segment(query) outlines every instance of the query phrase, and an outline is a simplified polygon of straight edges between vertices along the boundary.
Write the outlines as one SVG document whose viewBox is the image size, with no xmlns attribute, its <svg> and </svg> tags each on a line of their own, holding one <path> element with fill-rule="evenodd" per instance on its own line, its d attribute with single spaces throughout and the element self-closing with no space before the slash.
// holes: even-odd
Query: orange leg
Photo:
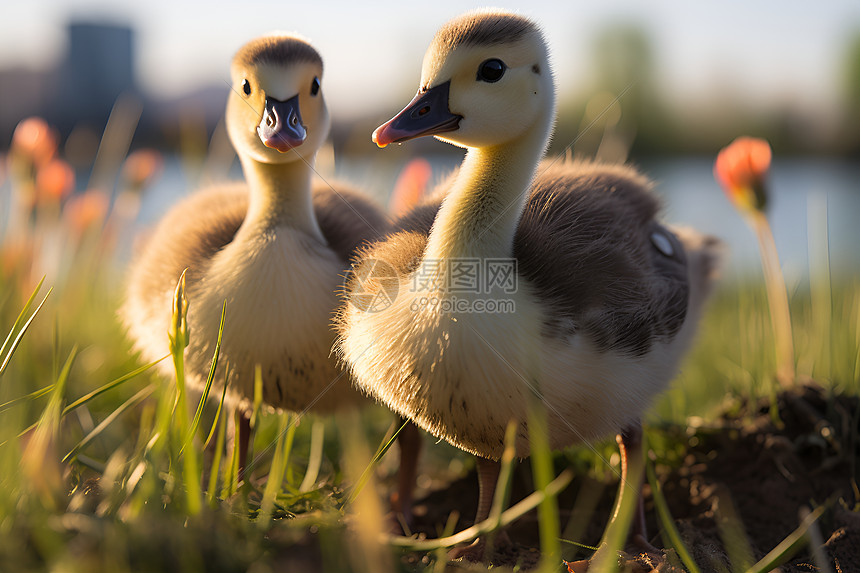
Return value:
<svg viewBox="0 0 860 573">
<path fill-rule="evenodd" d="M 245 477 L 251 431 L 250 418 L 246 412 L 241 412 L 239 419 L 239 435 L 237 435 L 239 451 L 239 457 L 238 480 L 241 482 Z"/>
<path fill-rule="evenodd" d="M 607 524 L 600 550 L 589 559 L 570 563 L 567 567 L 572 571 L 590 571 L 592 565 L 599 569 L 607 567 L 610 563 L 615 561 L 618 557 L 606 553 L 604 544 L 611 529 L 618 527 L 616 523 L 621 508 L 628 503 L 630 495 L 636 495 L 635 507 L 629 529 L 625 532 L 627 545 L 632 545 L 643 552 L 658 555 L 662 552 L 648 542 L 641 489 L 644 478 L 644 453 L 642 447 L 642 426 L 637 422 L 621 431 L 616 437 L 621 457 L 621 477 L 612 516 Z"/>
<path fill-rule="evenodd" d="M 491 508 L 501 467 L 500 462 L 480 457 L 476 457 L 476 471 L 479 482 L 479 495 L 478 506 L 475 519 L 475 524 L 488 519 Z"/>
<path fill-rule="evenodd" d="M 476 471 L 479 483 L 479 493 L 478 506 L 475 519 L 476 524 L 486 520 L 489 516 L 493 501 L 501 467 L 500 462 L 476 456 Z M 471 561 L 480 561 L 483 557 L 487 541 L 482 537 L 478 537 L 472 544 L 453 548 L 448 554 L 449 559 L 465 558 Z M 510 542 L 506 534 L 502 531 L 497 538 L 501 543 Z"/>
<path fill-rule="evenodd" d="M 400 466 L 398 472 L 398 487 L 396 498 L 392 500 L 392 504 L 396 511 L 400 512 L 407 527 L 411 528 L 413 524 L 413 495 L 417 473 L 417 469 L 422 443 L 420 431 L 413 423 L 409 422 L 403 428 L 398 435 L 397 439 L 400 451 Z M 400 419 L 401 425 L 404 420 Z"/>
<path fill-rule="evenodd" d="M 641 491 L 644 478 L 644 453 L 642 449 L 642 429 L 641 424 L 637 423 L 624 429 L 616 437 L 621 457 L 621 483 L 619 487 L 619 501 L 622 496 L 626 485 L 634 486 L 637 499 L 633 517 L 627 539 L 628 544 L 634 545 L 644 551 L 660 553 L 660 551 L 648 542 L 643 500 Z M 636 480 L 630 484 L 629 480 Z"/>
</svg>

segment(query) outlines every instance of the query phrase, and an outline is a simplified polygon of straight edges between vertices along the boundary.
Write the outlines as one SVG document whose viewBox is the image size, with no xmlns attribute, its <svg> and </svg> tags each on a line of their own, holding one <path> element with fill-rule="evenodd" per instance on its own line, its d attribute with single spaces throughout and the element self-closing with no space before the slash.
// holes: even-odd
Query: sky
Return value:
<svg viewBox="0 0 860 573">
<path fill-rule="evenodd" d="M 230 6 L 210 1 L 142 0 L 121 3 L 107 0 L 32 0 L 16 2 L 6 0 L 0 8 L 0 68 L 15 66 L 45 68 L 58 60 L 66 42 L 65 24 L 70 18 L 129 24 L 137 30 L 137 75 L 146 92 L 163 97 L 178 96 L 202 85 L 227 81 L 231 55 L 248 39 L 274 30 L 298 32 L 311 40 L 327 63 L 323 84 L 332 113 L 348 116 L 384 106 L 393 107 L 408 100 L 417 87 L 422 56 L 435 30 L 449 18 L 483 4 L 438 0 L 416 3 L 388 1 L 308 2 L 248 0 Z M 564 2 L 511 0 L 494 3 L 536 19 L 543 26 L 553 54 L 560 95 L 586 92 L 594 38 L 608 26 L 620 23 L 638 24 L 651 36 L 661 89 L 678 105 L 699 98 L 735 96 L 759 105 L 833 105 L 839 89 L 839 71 L 849 38 L 860 33 L 860 3 L 856 0 L 825 0 L 814 7 L 807 1 L 697 1 L 569 0 Z"/>
</svg>

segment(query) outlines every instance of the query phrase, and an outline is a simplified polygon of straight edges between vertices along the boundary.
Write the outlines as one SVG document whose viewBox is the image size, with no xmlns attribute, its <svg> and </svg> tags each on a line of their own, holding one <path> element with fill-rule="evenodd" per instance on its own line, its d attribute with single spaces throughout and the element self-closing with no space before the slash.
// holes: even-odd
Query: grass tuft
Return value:
<svg viewBox="0 0 860 573">
<path fill-rule="evenodd" d="M 398 427 L 385 431 L 391 415 L 376 410 L 296 424 L 295 417 L 266 412 L 262 404 L 262 377 L 257 372 L 252 420 L 258 447 L 254 474 L 239 483 L 238 417 L 225 414 L 226 386 L 215 392 L 221 337 L 229 327 L 225 305 L 203 396 L 192 396 L 185 386 L 184 351 L 192 335 L 187 324 L 188 300 L 181 277 L 176 289 L 169 338 L 174 374 L 166 375 L 136 360 L 114 316 L 119 299 L 122 218 L 108 212 L 74 234 L 62 206 L 36 205 L 15 220 L 18 231 L 0 237 L 0 324 L 5 331 L 0 350 L 0 561 L 9 571 L 119 571 L 441 571 L 468 567 L 447 561 L 446 548 L 497 532 L 537 510 L 543 570 L 561 569 L 561 549 L 593 547 L 560 539 L 557 499 L 575 475 L 569 468 L 555 476 L 554 463 L 574 466 L 583 480 L 564 538 L 594 542 L 599 536 L 587 537 L 587 525 L 599 518 L 600 497 L 615 474 L 603 461 L 614 448 L 610 443 L 551 455 L 540 408 L 531 420 L 534 490 L 509 507 L 517 471 L 513 429 L 508 429 L 499 482 L 488 520 L 457 532 L 458 506 L 447 509 L 433 537 L 390 535 L 384 499 L 394 462 L 385 456 L 396 440 Z M 775 375 L 779 369 L 766 285 L 759 278 L 723 285 L 709 307 L 699 339 L 680 375 L 651 411 L 648 438 L 659 465 L 680 466 L 690 451 L 690 439 L 701 439 L 726 416 L 752 417 L 755 409 L 741 407 L 768 395 L 776 406 Z M 860 281 L 827 264 L 789 292 L 794 359 L 799 375 L 811 375 L 829 391 L 860 394 Z M 830 554 L 819 549 L 835 519 L 825 504 L 801 518 L 799 527 L 757 562 L 762 548 L 749 549 L 743 506 L 726 516 L 727 503 L 720 503 L 733 569 L 756 573 L 784 565 L 811 543 L 810 558 L 824 572 Z M 694 563 L 697 547 L 683 538 L 665 500 L 674 484 L 660 482 L 653 466 L 646 465 L 655 507 L 667 542 L 688 571 L 719 570 L 723 563 Z M 836 436 L 857 425 L 858 412 L 850 412 L 841 423 L 825 424 L 792 445 L 834 454 L 825 461 L 846 461 L 854 475 L 856 436 Z M 591 565 L 614 569 L 634 497 L 626 491 L 615 510 L 619 516 Z M 461 455 L 439 447 L 421 478 L 433 488 L 444 487 L 462 475 Z M 17 208 L 30 182 L 10 174 Z M 41 255 L 53 249 L 64 255 L 57 269 Z M 826 212 L 810 219 L 827 235 Z M 51 244 L 51 237 L 73 238 L 68 246 Z M 845 507 L 857 509 L 857 484 Z M 118 165 L 101 164 L 100 173 L 116 172 Z M 127 103 L 117 106 L 117 122 L 129 107 Z M 825 239 L 817 251 L 828 258 Z M 200 134 L 191 124 L 183 132 Z M 222 364 L 225 383 L 230 364 Z"/>
</svg>

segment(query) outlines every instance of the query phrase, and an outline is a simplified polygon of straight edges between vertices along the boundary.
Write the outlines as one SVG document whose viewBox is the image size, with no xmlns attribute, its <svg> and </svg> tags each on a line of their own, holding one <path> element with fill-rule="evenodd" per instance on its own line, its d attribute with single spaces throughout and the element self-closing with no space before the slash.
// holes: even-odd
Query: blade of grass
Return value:
<svg viewBox="0 0 860 573">
<path fill-rule="evenodd" d="M 834 347 L 832 339 L 834 334 L 833 323 L 833 296 L 831 280 L 831 265 L 829 243 L 828 207 L 827 196 L 820 192 L 807 195 L 807 240 L 812 322 L 812 327 L 817 344 L 816 357 L 809 371 L 816 379 L 833 378 Z"/>
<path fill-rule="evenodd" d="M 153 367 L 170 355 L 165 355 L 164 357 L 134 370 L 116 379 L 85 395 L 68 405 L 63 410 L 62 415 L 66 415 L 76 408 L 89 402 L 98 396 L 106 392 L 119 386 L 129 380 L 139 375 Z"/>
<path fill-rule="evenodd" d="M 221 416 L 226 396 L 227 382 L 229 378 L 229 362 L 225 369 L 225 378 L 224 385 L 222 389 L 222 395 L 219 401 L 212 425 L 203 446 L 204 451 L 207 448 L 215 431 Z"/>
<path fill-rule="evenodd" d="M 746 573 L 765 573 L 773 570 L 789 560 L 806 541 L 807 533 L 808 529 L 813 525 L 828 507 L 823 505 L 811 512 L 802 520 L 800 525 L 772 550 L 758 562 L 748 569 Z"/>
<path fill-rule="evenodd" d="M 733 571 L 746 571 L 754 562 L 754 554 L 744 527 L 743 521 L 736 511 L 730 492 L 724 484 L 720 484 L 715 487 L 715 495 L 718 500 L 715 515 L 719 535 L 728 554 Z"/>
<path fill-rule="evenodd" d="M 65 389 L 65 385 L 71 368 L 78 350 L 76 345 L 72 350 L 68 359 L 58 377 L 56 382 L 52 385 L 52 395 L 51 400 L 46 408 L 53 408 L 52 404 L 58 394 L 62 395 Z M 20 432 L 17 436 L 20 438 L 43 423 L 44 413 L 39 420 Z M 62 417 L 62 410 L 57 413 L 57 425 Z M 59 409 L 62 401 L 55 406 Z"/>
<path fill-rule="evenodd" d="M 825 552 L 825 542 L 817 522 L 812 522 L 807 530 L 807 534 L 814 562 L 820 573 L 834 573 L 829 559 Z M 808 508 L 802 507 L 799 513 L 801 520 L 806 519 L 810 512 Z"/>
<path fill-rule="evenodd" d="M 288 463 L 295 432 L 295 417 L 290 414 L 280 414 L 277 443 L 266 485 L 264 491 L 257 523 L 261 529 L 266 529 L 269 525 L 275 504 L 275 499 L 281 488 Z"/>
<path fill-rule="evenodd" d="M 9 348 L 8 352 L 0 365 L 0 376 L 2 376 L 6 369 L 12 356 L 20 343 L 24 335 L 49 296 L 51 294 L 53 287 L 51 287 L 30 317 L 22 326 Z M 10 337 L 12 333 L 10 330 Z"/>
<path fill-rule="evenodd" d="M 51 398 L 51 402 L 49 405 L 51 411 L 46 410 L 39 422 L 40 425 L 46 422 L 46 416 L 56 417 L 56 420 L 52 420 L 52 423 L 59 425 L 61 414 L 60 407 L 68 378 L 72 367 L 77 356 L 78 347 L 74 345 L 61 371 L 60 372 L 54 385 L 54 392 Z M 56 413 L 52 410 L 56 409 Z"/>
<path fill-rule="evenodd" d="M 300 414 L 294 414 L 288 426 L 286 439 L 284 446 L 284 477 L 285 475 L 288 479 L 291 475 L 289 463 L 289 459 L 294 441 L 296 431 L 299 421 L 301 418 Z"/>
<path fill-rule="evenodd" d="M 66 508 L 68 502 L 62 476 L 62 468 L 56 457 L 56 448 L 60 426 L 62 402 L 68 377 L 77 354 L 77 347 L 73 347 L 67 360 L 55 383 L 51 396 L 32 433 L 27 440 L 21 456 L 20 466 L 26 487 L 38 497 L 42 506 L 54 510 Z"/>
<path fill-rule="evenodd" d="M 352 525 L 350 535 L 345 536 L 347 555 L 353 570 L 371 573 L 392 573 L 394 569 L 389 548 L 378 543 L 378 538 L 388 527 L 379 498 L 376 494 L 374 484 L 375 471 L 366 474 L 368 487 L 352 498 L 352 502 L 343 506 L 342 510 Z M 368 468 L 374 466 L 373 458 L 366 435 L 357 412 L 349 411 L 338 414 L 336 421 L 341 439 L 341 466 L 346 480 L 357 484 L 356 476 L 362 475 Z"/>
<path fill-rule="evenodd" d="M 498 527 L 504 527 L 515 521 L 539 505 L 547 496 L 554 497 L 566 488 L 572 479 L 574 473 L 569 469 L 564 471 L 543 489 L 534 492 L 502 513 L 497 524 L 488 519 L 458 533 L 448 537 L 433 539 L 422 539 L 384 534 L 380 536 L 381 541 L 390 545 L 417 551 L 430 551 L 471 541 L 480 536 L 492 532 Z"/>
<path fill-rule="evenodd" d="M 234 409 L 233 415 L 234 433 L 232 443 L 232 448 L 231 457 L 228 464 L 225 464 L 222 488 L 222 499 L 226 499 L 230 497 L 238 491 L 239 448 L 238 440 L 240 424 L 239 418 L 242 414 Z"/>
<path fill-rule="evenodd" d="M 573 505 L 568 522 L 562 533 L 562 543 L 569 542 L 573 547 L 591 549 L 592 553 L 597 549 L 572 540 L 584 538 L 588 524 L 593 520 L 596 513 L 596 509 L 606 485 L 603 481 L 584 476 L 583 480 Z M 569 561 L 573 560 L 581 553 L 577 548 L 567 552 L 563 550 L 563 558 Z"/>
<path fill-rule="evenodd" d="M 529 408 L 529 436 L 531 451 L 531 461 L 533 477 L 536 490 L 544 491 L 553 478 L 552 456 L 549 444 L 548 424 L 546 409 L 541 397 L 535 393 L 530 393 Z M 555 497 L 547 494 L 538 506 L 538 521 L 541 550 L 540 571 L 553 571 L 557 569 L 561 559 L 560 530 L 558 509 Z M 533 388 L 538 388 L 536 380 Z"/>
<path fill-rule="evenodd" d="M 174 297 L 172 318 L 168 334 L 169 346 L 173 359 L 176 378 L 176 401 L 174 405 L 174 415 L 171 420 L 171 438 L 178 441 L 177 446 L 182 465 L 181 481 L 185 489 L 186 508 L 189 514 L 196 515 L 202 510 L 201 476 L 197 450 L 193 448 L 185 449 L 184 445 L 189 434 L 187 391 L 184 364 L 184 352 L 190 341 L 190 333 L 187 321 L 189 303 L 186 293 L 186 269 L 182 273 L 176 288 Z"/>
<path fill-rule="evenodd" d="M 52 331 L 53 366 L 52 375 L 53 379 L 56 379 L 59 373 L 61 354 L 59 334 L 59 318 L 56 314 L 54 317 L 54 325 Z"/>
<path fill-rule="evenodd" d="M 13 335 L 20 325 L 21 322 L 31 306 L 42 286 L 46 277 L 43 276 L 24 305 L 9 332 L 0 349 L 0 357 L 2 357 Z"/>
<path fill-rule="evenodd" d="M 20 403 L 32 400 L 35 400 L 51 392 L 54 387 L 54 383 L 45 387 L 14 399 L 0 405 L 0 413 Z"/>
<path fill-rule="evenodd" d="M 114 410 L 85 437 L 68 452 L 61 460 L 65 463 L 80 450 L 85 447 L 126 411 L 152 394 L 155 390 L 155 385 L 148 385 L 126 401 Z"/>
<path fill-rule="evenodd" d="M 436 562 L 433 569 L 433 573 L 445 573 L 448 561 L 448 555 L 444 547 L 441 547 L 435 551 Z M 440 537 L 448 537 L 453 535 L 459 516 L 459 512 L 455 510 L 450 513 Z"/>
<path fill-rule="evenodd" d="M 690 554 L 686 546 L 683 542 L 672 517 L 658 480 L 657 480 L 653 465 L 650 461 L 646 461 L 646 469 L 647 479 L 652 491 L 652 496 L 660 523 L 671 545 L 675 550 L 689 573 L 700 573 L 700 570 Z"/>
<path fill-rule="evenodd" d="M 515 444 L 518 425 L 515 420 L 511 420 L 508 424 L 505 435 L 505 446 L 500 461 L 501 465 L 493 500 L 489 514 L 487 519 L 494 520 L 498 523 L 503 512 L 509 503 L 514 463 L 516 457 Z"/>
<path fill-rule="evenodd" d="M 98 473 L 103 474 L 105 470 L 106 466 L 105 464 L 82 454 L 78 454 L 76 457 L 76 462 L 81 465 Z"/>
<path fill-rule="evenodd" d="M 214 378 L 220 353 L 221 345 L 226 313 L 226 299 L 223 304 L 215 349 L 202 396 L 198 404 L 191 426 L 189 433 L 182 447 L 182 451 L 191 442 L 198 429 L 203 412 Z M 225 390 L 227 384 L 225 380 Z"/>
<path fill-rule="evenodd" d="M 349 496 L 347 503 L 353 503 L 370 477 L 371 473 L 374 469 L 378 462 L 394 443 L 399 433 L 409 423 L 408 420 L 401 425 L 387 441 L 383 440 L 370 462 L 364 470 Z"/>
<path fill-rule="evenodd" d="M 313 488 L 318 477 L 321 465 L 325 431 L 325 425 L 323 421 L 315 420 L 312 426 L 311 435 L 310 450 L 307 470 L 299 488 L 299 492 L 307 492 Z"/>
<path fill-rule="evenodd" d="M 149 438 L 146 443 L 145 452 L 150 455 L 155 459 L 159 458 L 167 445 L 176 397 L 176 386 L 166 378 L 159 379 L 160 385 L 160 390 L 157 394 L 157 400 L 155 412 L 155 422 L 150 429 Z"/>
<path fill-rule="evenodd" d="M 562 538 L 560 541 L 567 544 L 572 545 L 576 547 L 589 550 L 593 552 L 597 552 L 598 548 L 593 546 Z"/>
<path fill-rule="evenodd" d="M 103 393 L 118 386 L 148 369 L 167 357 L 167 355 L 161 359 L 139 368 L 113 381 L 67 405 L 60 414 L 61 418 L 68 414 L 76 408 L 81 406 Z M 55 385 L 52 385 L 36 391 L 25 396 L 14 399 L 0 406 L 0 412 L 24 400 L 32 398 L 34 399 L 40 397 L 53 389 Z M 30 431 L 37 426 L 36 422 L 23 430 L 19 435 L 19 437 Z M 2 442 L 1 446 L 6 442 Z"/>
<path fill-rule="evenodd" d="M 151 429 L 155 426 L 157 404 L 151 402 L 143 406 L 138 420 L 137 441 L 134 456 L 136 458 L 142 458 L 146 451 L 147 447 L 147 443 L 152 433 Z"/>
<path fill-rule="evenodd" d="M 218 424 L 218 417 L 216 414 L 216 421 L 213 425 L 212 432 L 218 426 L 218 432 L 213 457 L 207 491 L 207 500 L 212 508 L 217 507 L 217 481 L 222 459 L 222 453 L 226 439 L 226 435 L 227 419 Z"/>
<path fill-rule="evenodd" d="M 153 461 L 158 458 L 155 454 L 159 447 L 157 443 L 158 439 L 159 409 L 164 408 L 163 404 L 167 401 L 162 392 L 158 399 L 144 403 L 141 408 L 137 444 L 134 459 L 139 461 L 130 475 L 127 484 L 128 497 L 123 511 L 130 521 L 139 515 L 154 497 L 158 483 L 157 471 L 146 471 L 152 467 Z M 160 380 L 156 383 L 162 390 L 164 382 Z M 76 458 L 80 460 L 81 454 Z"/>
</svg>

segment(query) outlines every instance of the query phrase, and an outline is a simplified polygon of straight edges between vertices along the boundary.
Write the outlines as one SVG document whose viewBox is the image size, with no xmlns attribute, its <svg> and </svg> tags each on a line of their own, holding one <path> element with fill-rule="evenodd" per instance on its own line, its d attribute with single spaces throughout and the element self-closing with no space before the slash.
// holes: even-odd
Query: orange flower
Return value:
<svg viewBox="0 0 860 573">
<path fill-rule="evenodd" d="M 123 167 L 123 176 L 133 190 L 140 190 L 147 186 L 153 179 L 157 177 L 161 170 L 163 161 L 161 155 L 158 151 L 151 149 L 140 149 L 130 154 L 127 158 Z"/>
<path fill-rule="evenodd" d="M 72 233 L 78 237 L 82 235 L 90 228 L 97 224 L 103 223 L 109 207 L 109 197 L 99 190 L 91 190 L 71 197 L 67 203 L 63 214 Z"/>
<path fill-rule="evenodd" d="M 11 155 L 21 155 L 36 164 L 45 163 L 53 157 L 57 149 L 57 139 L 56 135 L 49 125 L 40 117 L 31 117 L 21 121 L 17 126 L 13 134 L 11 145 Z"/>
<path fill-rule="evenodd" d="M 43 203 L 58 203 L 68 195 L 73 190 L 75 182 L 75 175 L 74 171 L 68 163 L 61 159 L 53 159 L 39 168 L 36 177 L 36 184 L 39 200 Z"/>
<path fill-rule="evenodd" d="M 763 212 L 767 203 L 767 196 L 765 186 L 765 179 L 769 169 L 772 155 L 771 148 L 766 140 L 748 137 L 739 137 L 718 154 L 714 167 L 714 175 L 716 179 L 722 186 L 726 194 L 736 207 L 744 211 L 750 212 L 754 211 Z"/>
<path fill-rule="evenodd" d="M 729 198 L 745 216 L 747 222 L 755 232 L 758 240 L 769 304 L 777 361 L 777 379 L 784 385 L 789 385 L 795 380 L 796 374 L 790 312 L 784 280 L 772 231 L 764 211 L 767 200 L 765 181 L 770 165 L 772 154 L 770 146 L 765 140 L 747 137 L 740 137 L 719 152 L 714 167 L 714 176 L 724 189 Z"/>
<path fill-rule="evenodd" d="M 395 184 L 390 201 L 389 208 L 393 216 L 397 217 L 405 214 L 420 201 L 432 176 L 432 167 L 428 161 L 422 158 L 415 158 L 406 165 L 401 172 Z"/>
</svg>

